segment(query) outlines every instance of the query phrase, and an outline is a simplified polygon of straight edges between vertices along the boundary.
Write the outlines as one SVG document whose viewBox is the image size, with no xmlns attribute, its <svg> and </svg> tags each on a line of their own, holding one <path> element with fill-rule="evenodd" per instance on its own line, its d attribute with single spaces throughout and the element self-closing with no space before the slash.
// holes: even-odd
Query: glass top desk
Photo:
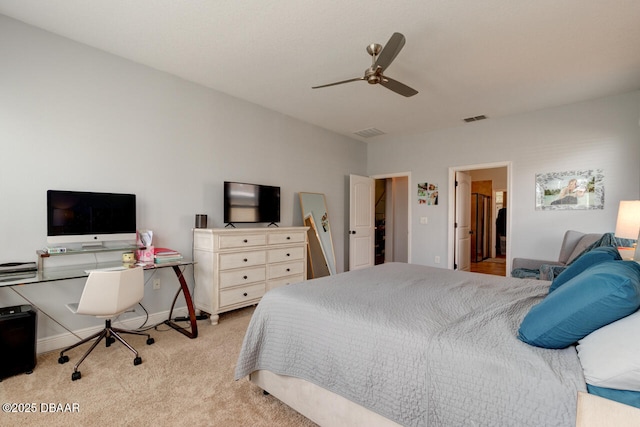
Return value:
<svg viewBox="0 0 640 427">
<path fill-rule="evenodd" d="M 35 304 L 31 303 L 17 288 L 22 285 L 35 284 L 88 277 L 88 270 L 123 266 L 122 261 L 69 265 L 56 267 L 47 267 L 36 270 L 17 273 L 0 274 L 0 287 L 9 286 L 24 299 L 37 308 Z M 180 285 L 172 303 L 168 319 L 163 323 L 190 338 L 196 338 L 198 334 L 195 311 L 190 292 L 183 274 L 184 268 L 195 263 L 192 261 L 183 260 L 164 264 L 151 264 L 142 266 L 146 270 L 151 270 L 171 267 L 176 275 Z M 173 310 L 178 297 L 182 291 L 188 310 L 188 319 L 190 323 L 190 330 L 174 323 L 172 319 Z M 41 312 L 65 329 L 69 330 L 47 313 Z"/>
</svg>

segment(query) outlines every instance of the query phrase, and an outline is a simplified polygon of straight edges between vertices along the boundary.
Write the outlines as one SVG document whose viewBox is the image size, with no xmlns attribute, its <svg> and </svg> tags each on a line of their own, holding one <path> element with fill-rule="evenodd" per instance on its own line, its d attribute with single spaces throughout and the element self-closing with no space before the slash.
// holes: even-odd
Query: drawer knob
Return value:
<svg viewBox="0 0 640 427">
<path fill-rule="evenodd" d="M 243 279 L 245 279 L 245 280 L 249 277 L 245 275 L 244 277 L 243 275 Z"/>
<path fill-rule="evenodd" d="M 292 238 L 289 236 L 287 236 L 286 239 L 289 240 Z"/>
<path fill-rule="evenodd" d="M 290 253 L 287 253 L 286 256 L 289 257 L 290 255 Z"/>
<path fill-rule="evenodd" d="M 246 258 L 243 259 L 244 262 L 248 262 L 248 259 Z"/>
<path fill-rule="evenodd" d="M 287 268 L 286 271 L 289 272 L 292 270 L 289 268 Z"/>
<path fill-rule="evenodd" d="M 248 296 L 248 293 L 244 292 L 246 293 L 243 293 L 243 296 L 246 296 L 244 297 Z"/>
<path fill-rule="evenodd" d="M 244 243 L 248 243 L 248 240 L 246 239 L 243 240 Z"/>
</svg>

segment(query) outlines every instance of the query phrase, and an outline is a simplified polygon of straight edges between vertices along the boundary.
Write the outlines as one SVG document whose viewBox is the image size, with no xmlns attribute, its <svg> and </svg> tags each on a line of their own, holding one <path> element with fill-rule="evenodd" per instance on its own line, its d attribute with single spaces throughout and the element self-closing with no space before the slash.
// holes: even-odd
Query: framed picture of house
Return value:
<svg viewBox="0 0 640 427">
<path fill-rule="evenodd" d="M 585 170 L 558 172 L 536 174 L 536 210 L 571 210 L 604 209 L 604 178 L 602 169 Z"/>
</svg>

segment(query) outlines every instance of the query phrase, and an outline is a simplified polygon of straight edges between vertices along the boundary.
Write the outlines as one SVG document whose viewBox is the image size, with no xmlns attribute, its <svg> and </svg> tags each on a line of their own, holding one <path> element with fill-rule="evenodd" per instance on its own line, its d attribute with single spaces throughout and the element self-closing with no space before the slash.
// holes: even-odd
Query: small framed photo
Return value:
<svg viewBox="0 0 640 427">
<path fill-rule="evenodd" d="M 604 209 L 604 177 L 601 169 L 594 170 L 582 170 L 536 174 L 536 210 L 573 210 Z"/>
<path fill-rule="evenodd" d="M 438 205 L 438 185 L 433 183 L 428 183 L 418 183 L 418 204 L 425 205 Z"/>
</svg>

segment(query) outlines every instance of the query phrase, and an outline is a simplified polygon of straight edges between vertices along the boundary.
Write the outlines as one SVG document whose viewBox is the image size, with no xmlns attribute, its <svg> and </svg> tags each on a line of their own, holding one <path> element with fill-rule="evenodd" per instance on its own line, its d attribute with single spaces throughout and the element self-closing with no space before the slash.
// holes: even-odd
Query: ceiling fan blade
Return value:
<svg viewBox="0 0 640 427">
<path fill-rule="evenodd" d="M 358 77 L 360 78 L 355 78 L 347 80 L 341 81 L 323 85 L 312 87 L 312 89 L 322 88 L 337 85 L 352 82 L 357 81 L 364 80 L 364 77 Z"/>
<path fill-rule="evenodd" d="M 391 37 L 380 53 L 375 63 L 372 68 L 375 69 L 379 66 L 382 72 L 390 65 L 402 49 L 404 45 L 406 40 L 404 36 L 400 33 L 395 32 Z"/>
<path fill-rule="evenodd" d="M 388 77 L 385 76 L 381 78 L 380 84 L 388 89 L 406 97 L 410 97 L 417 94 L 418 91 L 406 85 Z"/>
</svg>

